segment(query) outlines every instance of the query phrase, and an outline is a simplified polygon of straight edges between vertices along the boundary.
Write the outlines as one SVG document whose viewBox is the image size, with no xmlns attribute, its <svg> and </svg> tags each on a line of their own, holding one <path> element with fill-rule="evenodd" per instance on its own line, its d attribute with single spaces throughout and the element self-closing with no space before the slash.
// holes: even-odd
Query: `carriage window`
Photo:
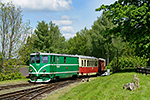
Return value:
<svg viewBox="0 0 150 100">
<path fill-rule="evenodd" d="M 96 65 L 95 61 L 91 60 L 88 60 L 87 62 L 87 66 L 95 66 Z"/>
<path fill-rule="evenodd" d="M 42 63 L 48 63 L 48 56 L 42 56 Z"/>
<path fill-rule="evenodd" d="M 87 66 L 91 66 L 89 64 L 89 60 L 87 60 Z"/>
<path fill-rule="evenodd" d="M 95 66 L 97 66 L 97 62 L 98 63 L 96 59 L 95 61 Z"/>
<path fill-rule="evenodd" d="M 51 57 L 51 64 L 52 62 L 52 55 Z"/>
<path fill-rule="evenodd" d="M 35 56 L 31 56 L 30 61 L 31 63 L 35 63 Z"/>
<path fill-rule="evenodd" d="M 40 56 L 37 56 L 36 59 L 36 63 L 40 63 Z"/>
<path fill-rule="evenodd" d="M 66 63 L 66 57 L 64 57 L 64 63 Z"/>
<path fill-rule="evenodd" d="M 83 59 L 82 61 L 82 65 L 80 66 L 83 66 Z"/>
<path fill-rule="evenodd" d="M 57 63 L 59 63 L 59 57 L 57 57 Z"/>
<path fill-rule="evenodd" d="M 86 60 L 84 60 L 84 66 L 86 66 Z"/>
</svg>

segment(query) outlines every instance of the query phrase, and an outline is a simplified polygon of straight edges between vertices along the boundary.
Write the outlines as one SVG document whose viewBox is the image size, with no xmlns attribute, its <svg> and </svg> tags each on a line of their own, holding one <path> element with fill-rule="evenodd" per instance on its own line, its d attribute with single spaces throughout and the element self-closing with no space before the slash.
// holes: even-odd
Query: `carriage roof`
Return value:
<svg viewBox="0 0 150 100">
<path fill-rule="evenodd" d="M 97 58 L 100 60 L 106 61 L 104 60 L 106 59 L 101 58 Z"/>
</svg>

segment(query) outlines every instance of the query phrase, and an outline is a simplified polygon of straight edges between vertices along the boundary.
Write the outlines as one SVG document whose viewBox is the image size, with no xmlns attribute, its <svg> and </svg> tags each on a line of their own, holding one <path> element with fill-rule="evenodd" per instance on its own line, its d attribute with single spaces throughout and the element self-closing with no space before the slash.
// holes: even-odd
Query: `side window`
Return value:
<svg viewBox="0 0 150 100">
<path fill-rule="evenodd" d="M 87 60 L 87 66 L 91 66 L 89 64 L 89 60 Z"/>
<path fill-rule="evenodd" d="M 64 57 L 64 63 L 66 63 L 66 57 Z"/>
<path fill-rule="evenodd" d="M 55 61 L 55 55 L 54 57 L 54 63 Z"/>
<path fill-rule="evenodd" d="M 52 62 L 52 55 L 51 57 L 51 64 Z"/>
<path fill-rule="evenodd" d="M 86 66 L 86 60 L 84 60 L 84 66 Z"/>
<path fill-rule="evenodd" d="M 42 63 L 48 63 L 48 56 L 42 56 Z"/>
<path fill-rule="evenodd" d="M 83 61 L 82 59 L 81 66 L 83 66 Z"/>
<path fill-rule="evenodd" d="M 97 62 L 98 63 L 96 59 L 95 61 L 95 66 L 97 66 Z"/>
<path fill-rule="evenodd" d="M 31 56 L 30 61 L 31 63 L 35 63 L 35 56 Z"/>
<path fill-rule="evenodd" d="M 95 66 L 95 61 L 92 60 L 92 66 Z"/>
<path fill-rule="evenodd" d="M 36 59 L 36 63 L 40 63 L 40 56 L 37 56 Z"/>
<path fill-rule="evenodd" d="M 59 62 L 59 57 L 57 57 L 57 65 Z"/>
</svg>

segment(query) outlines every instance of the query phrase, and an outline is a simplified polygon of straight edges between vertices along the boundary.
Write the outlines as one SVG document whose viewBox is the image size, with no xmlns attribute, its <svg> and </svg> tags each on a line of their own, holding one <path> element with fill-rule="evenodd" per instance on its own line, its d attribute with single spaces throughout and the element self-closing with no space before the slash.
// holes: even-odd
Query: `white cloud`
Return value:
<svg viewBox="0 0 150 100">
<path fill-rule="evenodd" d="M 62 26 L 60 30 L 63 32 L 71 33 L 75 33 L 75 32 L 72 26 Z"/>
<path fill-rule="evenodd" d="M 70 17 L 66 15 L 62 15 L 64 16 L 60 16 L 62 17 L 60 18 L 64 20 L 65 19 L 69 20 L 70 18 Z"/>
<path fill-rule="evenodd" d="M 53 20 L 53 22 L 59 26 L 68 26 L 72 25 L 72 21 L 73 22 L 69 16 L 65 15 L 63 15 L 62 17 L 61 15 L 61 20 Z"/>
<path fill-rule="evenodd" d="M 72 21 L 70 20 L 54 20 L 52 21 L 58 25 L 58 26 L 67 25 L 72 25 Z"/>
<path fill-rule="evenodd" d="M 74 34 L 67 33 L 62 35 L 67 39 L 69 39 L 75 36 Z"/>
<path fill-rule="evenodd" d="M 71 8 L 70 4 L 72 4 L 72 1 L 70 0 L 1 0 L 1 2 L 6 3 L 12 1 L 14 5 L 15 4 L 17 6 L 21 6 L 21 8 L 33 10 L 37 10 L 48 11 L 61 11 L 70 10 Z"/>
</svg>

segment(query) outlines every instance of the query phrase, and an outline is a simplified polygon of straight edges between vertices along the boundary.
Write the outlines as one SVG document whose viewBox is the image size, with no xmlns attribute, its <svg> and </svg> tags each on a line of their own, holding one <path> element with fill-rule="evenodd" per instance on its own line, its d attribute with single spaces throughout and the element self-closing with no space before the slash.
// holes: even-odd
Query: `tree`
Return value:
<svg viewBox="0 0 150 100">
<path fill-rule="evenodd" d="M 111 36 L 112 38 L 112 35 L 106 36 L 103 34 L 107 31 L 106 30 L 111 29 L 116 26 L 110 21 L 112 20 L 105 17 L 107 15 L 103 14 L 101 14 L 103 15 L 97 18 L 97 19 L 92 26 L 92 28 L 89 33 L 91 38 L 92 50 L 92 55 L 99 58 L 99 57 L 101 58 L 105 58 L 106 60 L 106 53 L 107 55 L 107 61 L 108 63 L 110 58 L 110 61 L 113 59 L 116 54 L 116 52 L 118 47 L 114 45 L 116 45 L 116 43 L 120 43 L 122 41 L 116 41 L 120 39 L 116 38 L 118 39 L 114 38 L 112 40 Z"/>
<path fill-rule="evenodd" d="M 116 36 L 121 36 L 124 41 L 128 41 L 130 43 L 131 47 L 135 48 L 136 54 L 136 55 L 141 56 L 145 55 L 148 59 L 150 56 L 150 20 L 149 15 L 150 17 L 150 1 L 148 0 L 119 0 L 114 3 L 110 5 L 103 5 L 96 9 L 96 11 L 100 11 L 103 10 L 105 14 L 106 14 L 108 18 L 112 18 L 113 19 L 113 23 L 117 26 L 112 29 L 108 31 L 106 35 L 108 35 L 112 34 Z"/>
<path fill-rule="evenodd" d="M 91 49 L 90 48 L 89 45 L 90 47 L 90 42 L 88 42 L 89 40 L 88 39 L 90 38 L 88 34 L 89 30 L 85 27 L 85 28 L 81 30 L 81 31 L 76 33 L 76 37 L 75 35 L 72 39 L 71 37 L 68 42 L 69 46 L 69 53 L 71 54 L 86 55 L 90 55 L 90 50 L 89 52 L 87 51 Z"/>
<path fill-rule="evenodd" d="M 30 30 L 29 24 L 28 22 L 24 24 L 22 21 L 22 16 L 21 12 L 22 12 L 20 7 L 16 8 L 12 3 L 12 2 L 6 4 L 0 3 L 0 35 L 2 42 L 1 40 L 2 48 L 2 60 L 3 58 L 2 68 L 4 71 L 4 66 L 6 58 L 8 60 L 6 61 L 11 61 L 12 57 L 17 57 L 17 53 L 19 49 L 20 45 L 21 45 L 25 42 L 26 38 L 26 33 L 27 35 L 29 28 Z"/>
<path fill-rule="evenodd" d="M 0 66 L 2 66 L 2 53 L 0 51 Z M 1 71 L 1 67 L 0 69 Z"/>
<path fill-rule="evenodd" d="M 59 28 L 53 23 L 52 24 L 52 20 L 48 25 L 45 21 L 41 21 L 43 22 L 38 22 L 38 25 L 36 31 L 35 29 L 35 33 L 37 37 L 37 39 L 35 41 L 34 46 L 36 49 L 36 51 L 46 52 L 61 53 L 65 51 L 64 49 L 67 47 L 63 47 L 64 42 L 65 44 L 65 39 L 60 32 Z"/>
<path fill-rule="evenodd" d="M 31 53 L 36 52 L 34 48 L 34 43 L 36 39 L 37 38 L 35 34 L 31 34 L 31 36 L 28 36 L 26 43 L 22 45 L 20 49 L 19 48 L 18 56 L 19 54 L 19 59 L 21 62 L 19 63 L 24 64 L 28 65 L 29 63 L 29 57 Z"/>
<path fill-rule="evenodd" d="M 50 38 L 48 30 L 48 24 L 43 21 L 41 23 L 39 22 L 36 31 L 35 29 L 35 33 L 37 37 L 37 39 L 35 41 L 35 45 L 34 45 L 37 50 L 40 50 L 48 52 L 49 50 L 50 42 L 48 41 L 51 41 Z"/>
<path fill-rule="evenodd" d="M 107 36 L 103 36 L 103 35 L 106 31 L 108 29 L 115 27 L 115 25 L 109 19 L 104 17 L 106 15 L 103 15 L 97 19 L 92 26 L 92 29 L 88 30 L 87 28 L 82 29 L 81 31 L 76 33 L 76 37 L 75 35 L 72 39 L 71 37 L 68 42 L 69 46 L 69 53 L 72 54 L 77 54 L 81 55 L 94 56 L 98 58 L 105 58 L 106 60 L 106 53 L 110 52 L 109 53 L 110 57 L 109 57 L 111 61 L 116 55 L 117 51 L 118 48 L 120 52 L 122 48 L 122 47 L 117 45 L 121 44 L 122 45 L 120 37 L 116 37 L 112 39 L 112 35 Z"/>
</svg>

